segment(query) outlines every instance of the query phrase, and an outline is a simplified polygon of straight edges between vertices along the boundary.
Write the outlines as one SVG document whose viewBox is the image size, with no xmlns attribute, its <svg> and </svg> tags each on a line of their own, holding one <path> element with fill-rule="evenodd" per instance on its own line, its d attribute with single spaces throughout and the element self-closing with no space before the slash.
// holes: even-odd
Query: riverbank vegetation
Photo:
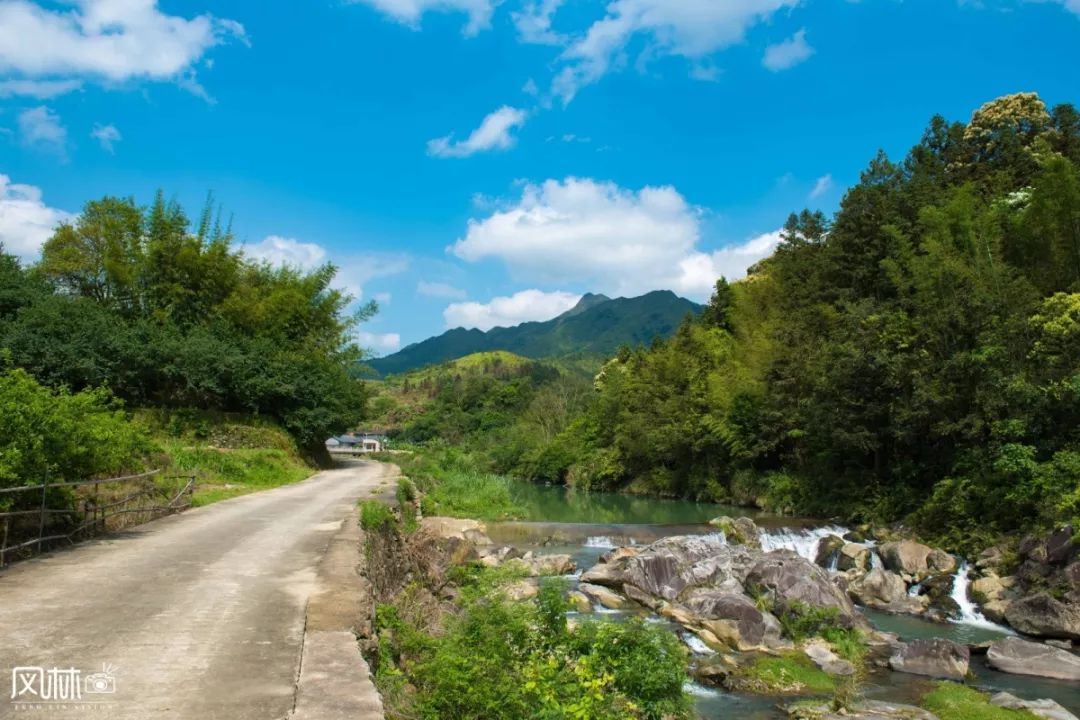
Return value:
<svg viewBox="0 0 1080 720">
<path fill-rule="evenodd" d="M 428 407 L 404 426 L 405 437 L 469 442 L 495 471 L 584 488 L 750 503 L 781 511 L 882 522 L 905 521 L 927 537 L 959 550 L 987 546 L 1002 533 L 1040 530 L 1080 515 L 1077 360 L 1080 353 L 1080 115 L 1070 104 L 1048 109 L 1034 93 L 997 98 L 976 111 L 967 124 L 934 117 L 917 145 L 899 162 L 879 153 L 845 196 L 834 218 L 807 210 L 790 216 L 775 252 L 736 283 L 721 281 L 701 318 L 688 318 L 672 339 L 621 351 L 604 366 L 590 386 L 556 368 L 534 369 L 514 380 L 445 376 Z"/>
<path fill-rule="evenodd" d="M 523 580 L 523 573 L 513 565 L 491 568 L 478 563 L 452 566 L 439 581 L 439 596 L 455 598 L 451 604 L 437 601 L 423 573 L 392 595 L 392 600 L 379 605 L 375 614 L 375 644 L 370 655 L 386 714 L 391 720 L 422 718 L 483 718 L 487 720 L 530 718 L 610 720 L 636 718 L 651 720 L 691 718 L 691 703 L 685 692 L 688 654 L 673 633 L 638 619 L 625 623 L 567 621 L 566 586 L 557 578 L 541 579 L 534 597 L 512 601 L 508 591 Z M 369 529 L 381 533 L 401 533 L 394 522 L 381 521 Z M 385 559 L 396 565 L 410 562 L 406 556 Z M 369 536 L 369 563 L 373 547 Z"/>
</svg>

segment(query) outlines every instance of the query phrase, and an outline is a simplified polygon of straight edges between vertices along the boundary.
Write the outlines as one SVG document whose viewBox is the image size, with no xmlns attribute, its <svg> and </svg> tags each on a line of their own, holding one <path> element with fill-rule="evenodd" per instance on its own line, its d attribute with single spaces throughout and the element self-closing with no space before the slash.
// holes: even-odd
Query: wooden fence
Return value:
<svg viewBox="0 0 1080 720">
<path fill-rule="evenodd" d="M 40 485 L 0 488 L 0 568 L 12 558 L 24 558 L 40 552 L 141 523 L 190 508 L 195 485 L 195 475 L 163 476 L 158 469 L 137 475 L 73 482 L 44 482 Z"/>
</svg>

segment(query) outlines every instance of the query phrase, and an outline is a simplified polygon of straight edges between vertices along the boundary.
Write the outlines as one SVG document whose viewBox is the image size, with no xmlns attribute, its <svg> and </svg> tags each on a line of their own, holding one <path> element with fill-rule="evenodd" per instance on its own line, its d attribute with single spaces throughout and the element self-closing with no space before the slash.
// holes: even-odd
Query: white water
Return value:
<svg viewBox="0 0 1080 720">
<path fill-rule="evenodd" d="M 872 550 L 871 549 L 870 554 L 871 569 L 883 569 L 883 563 L 880 557 L 876 551 Z"/>
<path fill-rule="evenodd" d="M 694 696 L 706 698 L 720 697 L 721 693 L 714 689 L 707 687 L 695 682 L 688 682 L 683 685 L 685 691 Z"/>
<path fill-rule="evenodd" d="M 609 536 L 588 536 L 584 543 L 584 547 L 593 548 L 612 549 L 617 546 Z"/>
<path fill-rule="evenodd" d="M 762 549 L 767 552 L 780 549 L 789 549 L 811 562 L 815 561 L 819 544 L 822 539 L 831 535 L 843 536 L 849 530 L 838 526 L 827 526 L 819 528 L 803 529 L 784 528 L 768 530 L 763 530 L 760 537 Z"/>
<path fill-rule="evenodd" d="M 707 646 L 702 640 L 695 635 L 687 632 L 682 634 L 682 638 L 685 644 L 689 647 L 691 651 L 697 655 L 711 655 L 715 652 Z"/>
<path fill-rule="evenodd" d="M 969 567 L 967 561 L 962 561 L 954 578 L 951 594 L 951 598 L 956 602 L 960 610 L 960 615 L 954 622 L 998 630 L 1004 633 L 1013 634 L 1009 629 L 992 622 L 983 616 L 976 604 L 968 597 L 968 588 L 970 584 Z"/>
<path fill-rule="evenodd" d="M 909 588 L 908 595 L 911 597 L 918 597 L 920 593 L 921 587 L 921 583 L 915 583 Z M 955 581 L 954 586 L 955 588 Z"/>
</svg>

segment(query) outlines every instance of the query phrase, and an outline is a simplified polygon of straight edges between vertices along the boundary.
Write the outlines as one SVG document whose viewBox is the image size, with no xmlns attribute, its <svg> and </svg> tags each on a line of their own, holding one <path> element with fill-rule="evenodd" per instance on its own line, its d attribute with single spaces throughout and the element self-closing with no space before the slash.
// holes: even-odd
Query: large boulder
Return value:
<svg viewBox="0 0 1080 720">
<path fill-rule="evenodd" d="M 943 551 L 912 541 L 905 540 L 885 543 L 879 547 L 879 554 L 886 568 L 892 571 L 921 579 L 933 574 L 948 573 L 955 572 L 957 565 L 955 558 Z"/>
<path fill-rule="evenodd" d="M 872 552 L 869 546 L 857 543 L 846 543 L 840 548 L 837 566 L 838 570 L 845 571 L 853 569 L 863 571 L 869 570 L 872 565 Z"/>
<path fill-rule="evenodd" d="M 889 667 L 895 671 L 931 677 L 961 681 L 968 674 L 970 659 L 970 651 L 966 646 L 941 638 L 917 639 L 903 646 L 889 659 Z"/>
<path fill-rule="evenodd" d="M 709 524 L 723 532 L 728 542 L 733 545 L 744 545 L 756 549 L 761 549 L 760 531 L 756 524 L 750 518 L 743 516 L 738 517 L 720 516 L 710 521 Z"/>
<path fill-rule="evenodd" d="M 628 600 L 622 596 L 606 587 L 584 583 L 579 583 L 578 590 L 592 601 L 608 609 L 623 609 L 629 604 Z"/>
<path fill-rule="evenodd" d="M 1005 612 L 1005 618 L 1012 627 L 1023 633 L 1034 636 L 1075 640 L 1080 640 L 1080 605 L 1073 603 L 1063 603 L 1046 593 L 1042 592 L 1011 602 Z"/>
<path fill-rule="evenodd" d="M 837 619 L 841 625 L 867 627 L 866 621 L 858 612 L 849 598 L 830 579 L 827 573 L 821 568 L 791 551 L 779 550 L 760 556 L 752 565 L 746 575 L 744 584 L 747 591 L 755 595 L 763 595 L 769 598 L 777 609 L 790 609 L 801 605 L 816 608 L 833 608 L 838 612 Z"/>
<path fill-rule="evenodd" d="M 1066 525 L 1052 532 L 1046 542 L 1046 550 L 1047 562 L 1061 566 L 1066 565 L 1077 556 L 1077 545 L 1074 541 L 1074 533 L 1072 525 Z"/>
<path fill-rule="evenodd" d="M 528 554 L 523 557 L 507 560 L 504 564 L 510 567 L 519 567 L 531 577 L 566 575 L 575 571 L 576 566 L 571 556 L 566 554 L 544 555 L 536 555 Z"/>
<path fill-rule="evenodd" d="M 831 649 L 827 643 L 821 640 L 815 640 L 806 644 L 803 649 L 808 658 L 823 671 L 830 675 L 849 676 L 856 674 L 856 669 L 852 663 L 840 657 Z"/>
<path fill-rule="evenodd" d="M 1000 692 L 990 697 L 990 704 L 996 706 L 1019 711 L 1026 711 L 1038 717 L 1047 720 L 1079 720 L 1076 716 L 1058 703 L 1050 699 L 1045 699 L 1026 701 L 1006 692 Z"/>
<path fill-rule="evenodd" d="M 845 544 L 845 540 L 837 535 L 828 535 L 819 541 L 815 557 L 815 563 L 822 567 L 827 567 L 839 562 L 839 554 L 841 549 Z"/>
<path fill-rule="evenodd" d="M 875 568 L 861 577 L 857 577 L 849 583 L 847 590 L 851 599 L 865 606 L 894 613 L 905 613 L 918 614 L 925 611 L 929 603 L 929 598 L 919 596 L 913 597 L 908 595 L 907 586 L 898 574 L 880 568 Z"/>
<path fill-rule="evenodd" d="M 1007 637 L 992 643 L 987 652 L 987 662 L 991 667 L 1006 673 L 1035 676 L 1065 680 L 1080 681 L 1080 657 L 1062 649 L 1013 637 Z"/>
<path fill-rule="evenodd" d="M 708 589 L 698 589 L 691 592 L 685 600 L 685 606 L 693 615 L 695 623 L 707 629 L 720 640 L 734 649 L 744 651 L 774 646 L 780 643 L 781 627 L 778 620 L 770 614 L 759 609 L 749 598 L 739 593 Z"/>
</svg>

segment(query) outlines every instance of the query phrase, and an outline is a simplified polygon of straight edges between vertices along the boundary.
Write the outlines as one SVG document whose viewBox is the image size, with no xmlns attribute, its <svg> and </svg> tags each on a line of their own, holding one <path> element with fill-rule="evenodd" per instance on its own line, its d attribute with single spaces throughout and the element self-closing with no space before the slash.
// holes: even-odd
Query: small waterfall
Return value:
<svg viewBox="0 0 1080 720">
<path fill-rule="evenodd" d="M 826 569 L 831 572 L 837 572 L 838 570 L 839 559 L 841 554 L 839 550 L 835 550 L 830 556 L 827 565 Z"/>
<path fill-rule="evenodd" d="M 914 598 L 919 596 L 922 588 L 922 583 L 914 583 L 910 588 L 908 592 L 909 596 Z"/>
<path fill-rule="evenodd" d="M 715 654 L 713 650 L 694 634 L 685 631 L 682 636 L 683 641 L 692 652 L 697 655 L 710 655 Z"/>
<path fill-rule="evenodd" d="M 606 549 L 613 549 L 617 547 L 612 538 L 605 536 L 588 536 L 584 543 L 584 547 Z"/>
<path fill-rule="evenodd" d="M 819 544 L 822 539 L 831 535 L 843 536 L 849 530 L 838 526 L 826 526 L 821 528 L 805 529 L 779 528 L 780 529 L 763 530 L 760 537 L 762 549 L 767 552 L 782 549 L 792 550 L 802 557 L 813 563 L 816 559 Z"/>
<path fill-rule="evenodd" d="M 1012 634 L 1008 629 L 990 621 L 983 616 L 975 603 L 970 600 L 968 590 L 970 584 L 969 567 L 966 561 L 961 562 L 953 581 L 951 597 L 959 607 L 959 616 L 954 622 L 993 629 Z"/>
<path fill-rule="evenodd" d="M 871 569 L 883 569 L 883 563 L 879 555 L 875 550 L 871 549 L 870 554 Z"/>
</svg>

